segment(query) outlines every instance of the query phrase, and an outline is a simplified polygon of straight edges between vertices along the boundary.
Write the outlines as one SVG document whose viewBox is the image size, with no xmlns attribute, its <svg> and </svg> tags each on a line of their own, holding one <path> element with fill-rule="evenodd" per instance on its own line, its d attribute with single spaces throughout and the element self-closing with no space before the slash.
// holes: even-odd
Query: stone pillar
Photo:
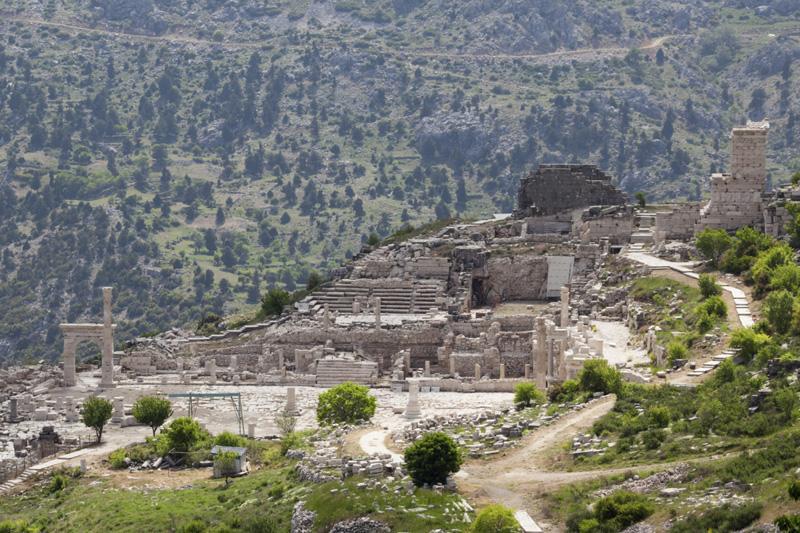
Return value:
<svg viewBox="0 0 800 533">
<path fill-rule="evenodd" d="M 255 437 L 255 424 L 251 423 L 249 424 L 248 425 L 248 436 L 250 439 L 254 439 Z"/>
<path fill-rule="evenodd" d="M 233 385 L 240 385 L 241 377 L 239 373 L 233 375 L 233 380 L 232 378 Z"/>
<path fill-rule="evenodd" d="M 295 387 L 287 387 L 287 394 L 286 405 L 284 411 L 287 414 L 294 416 L 298 415 L 299 411 L 296 405 L 296 391 Z"/>
<path fill-rule="evenodd" d="M 561 305 L 560 320 L 560 327 L 564 328 L 569 326 L 570 320 L 569 311 L 569 307 L 570 291 L 568 286 L 562 286 L 560 292 L 560 301 Z"/>
<path fill-rule="evenodd" d="M 65 403 L 66 401 L 65 421 L 72 423 L 77 422 L 79 418 L 75 408 L 75 404 L 73 398 L 66 398 Z"/>
<path fill-rule="evenodd" d="M 331 326 L 331 319 L 329 306 L 328 302 L 324 304 L 323 315 L 323 329 L 327 331 Z"/>
<path fill-rule="evenodd" d="M 238 357 L 235 355 L 231 355 L 230 358 L 230 363 L 229 365 L 231 372 L 236 372 L 238 369 Z"/>
<path fill-rule="evenodd" d="M 421 412 L 418 399 L 419 391 L 419 383 L 415 381 L 409 381 L 409 390 L 408 403 L 405 412 L 405 418 L 416 418 L 421 416 Z"/>
<path fill-rule="evenodd" d="M 63 367 L 64 383 L 65 387 L 72 387 L 76 385 L 76 341 L 74 338 L 65 336 L 63 352 Z"/>
<path fill-rule="evenodd" d="M 113 350 L 112 319 L 111 309 L 112 301 L 112 287 L 102 287 L 103 299 L 103 320 L 102 357 L 101 367 L 102 373 L 100 388 L 110 388 L 114 387 Z"/>
<path fill-rule="evenodd" d="M 352 314 L 356 315 L 361 313 L 361 304 L 359 298 L 355 296 L 352 302 Z"/>
<path fill-rule="evenodd" d="M 113 414 L 111 422 L 117 424 L 122 422 L 124 418 L 124 397 L 113 397 Z"/>
<path fill-rule="evenodd" d="M 216 361 L 213 357 L 205 361 L 205 365 L 207 369 L 209 376 L 209 384 L 213 385 L 216 384 L 217 377 L 216 372 Z"/>
<path fill-rule="evenodd" d="M 547 382 L 547 373 L 548 361 L 546 343 L 547 335 L 546 320 L 542 317 L 537 317 L 535 322 L 536 324 L 536 349 L 533 369 L 537 388 L 545 390 Z"/>
<path fill-rule="evenodd" d="M 524 378 L 526 379 L 530 379 L 531 369 L 531 365 L 529 364 L 525 364 L 524 373 Z"/>
<path fill-rule="evenodd" d="M 278 368 L 282 370 L 285 370 L 285 358 L 283 348 L 279 348 L 278 351 Z"/>
<path fill-rule="evenodd" d="M 451 354 L 450 353 L 449 360 L 449 372 L 451 376 L 455 376 L 456 372 L 455 365 L 455 357 Z"/>
<path fill-rule="evenodd" d="M 478 380 L 481 378 L 481 366 L 479 363 L 475 363 L 475 367 L 474 365 L 475 371 L 475 379 Z"/>
<path fill-rule="evenodd" d="M 430 361 L 426 360 L 425 362 L 424 371 L 424 376 L 427 377 L 431 377 Z"/>
<path fill-rule="evenodd" d="M 504 378 L 505 380 L 505 364 L 503 363 L 501 363 L 499 367 L 499 379 L 503 380 Z"/>
<path fill-rule="evenodd" d="M 17 398 L 9 398 L 9 422 L 16 422 L 18 419 L 17 402 L 18 402 Z"/>
<path fill-rule="evenodd" d="M 87 469 L 87 466 L 86 459 L 81 459 L 80 462 L 80 469 L 81 473 L 86 473 Z"/>
<path fill-rule="evenodd" d="M 375 328 L 381 328 L 381 298 L 376 296 L 373 300 L 373 304 L 375 317 Z"/>
</svg>

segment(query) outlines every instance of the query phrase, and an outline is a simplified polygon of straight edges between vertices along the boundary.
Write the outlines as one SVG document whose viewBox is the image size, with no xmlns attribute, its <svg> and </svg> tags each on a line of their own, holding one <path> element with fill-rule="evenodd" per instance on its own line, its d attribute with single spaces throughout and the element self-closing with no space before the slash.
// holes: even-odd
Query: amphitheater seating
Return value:
<svg viewBox="0 0 800 533">
<path fill-rule="evenodd" d="M 311 311 L 320 312 L 327 303 L 330 310 L 345 314 L 352 313 L 353 300 L 360 298 L 365 304 L 370 298 L 381 297 L 381 312 L 387 314 L 419 314 L 428 312 L 433 307 L 439 307 L 436 301 L 437 295 L 444 292 L 444 281 L 420 280 L 409 281 L 392 278 L 388 278 L 381 280 L 359 279 L 342 279 L 329 286 L 324 287 L 307 298 Z"/>
</svg>

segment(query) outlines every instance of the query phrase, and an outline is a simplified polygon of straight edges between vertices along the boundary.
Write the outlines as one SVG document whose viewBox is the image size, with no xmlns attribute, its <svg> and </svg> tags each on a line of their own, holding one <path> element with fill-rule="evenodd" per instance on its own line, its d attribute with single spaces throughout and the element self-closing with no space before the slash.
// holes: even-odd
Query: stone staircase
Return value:
<svg viewBox="0 0 800 533">
<path fill-rule="evenodd" d="M 647 213 L 639 213 L 635 215 L 634 225 L 637 229 L 631 234 L 631 244 L 651 245 L 655 243 L 654 236 L 654 230 L 656 222 L 655 214 Z"/>
<path fill-rule="evenodd" d="M 701 366 L 696 368 L 688 373 L 688 376 L 695 377 L 714 371 L 723 361 L 734 357 L 738 354 L 738 350 L 728 349 L 719 354 L 712 357 L 711 361 L 706 362 Z"/>
<path fill-rule="evenodd" d="M 387 314 L 425 314 L 433 307 L 439 307 L 436 302 L 438 295 L 444 291 L 444 283 L 440 281 L 419 280 L 409 281 L 391 278 L 382 281 L 355 279 L 342 279 L 331 285 L 323 288 L 308 297 L 307 301 L 312 312 L 318 312 L 324 309 L 326 303 L 330 310 L 343 314 L 351 314 L 354 300 L 360 298 L 363 303 L 362 312 L 367 312 L 366 303 L 370 298 L 381 297 L 381 312 Z"/>
<path fill-rule="evenodd" d="M 328 388 L 347 382 L 351 382 L 363 385 L 372 385 L 377 381 L 378 373 L 378 366 L 376 362 L 350 360 L 346 359 L 321 359 L 317 361 L 316 372 L 316 386 Z"/>
<path fill-rule="evenodd" d="M 23 483 L 38 472 L 32 468 L 28 468 L 23 471 L 21 475 L 17 478 L 5 481 L 4 483 L 0 484 L 0 495 L 5 494 L 9 492 L 19 485 Z"/>
</svg>

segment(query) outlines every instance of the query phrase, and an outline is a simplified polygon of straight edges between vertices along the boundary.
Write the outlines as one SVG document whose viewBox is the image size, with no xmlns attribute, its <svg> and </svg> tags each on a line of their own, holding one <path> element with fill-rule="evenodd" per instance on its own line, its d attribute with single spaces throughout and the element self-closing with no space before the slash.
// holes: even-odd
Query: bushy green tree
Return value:
<svg viewBox="0 0 800 533">
<path fill-rule="evenodd" d="M 95 396 L 91 396 L 84 401 L 82 411 L 82 421 L 86 426 L 91 428 L 95 431 L 97 439 L 97 443 L 101 442 L 103 430 L 107 422 L 111 419 L 113 410 L 112 403 L 105 399 Z"/>
<path fill-rule="evenodd" d="M 782 335 L 788 333 L 791 326 L 794 306 L 795 303 L 794 298 L 790 292 L 782 288 L 782 290 L 770 292 L 765 300 L 763 309 L 765 318 L 771 330 L 774 332 Z"/>
<path fill-rule="evenodd" d="M 731 334 L 730 345 L 733 349 L 738 349 L 742 358 L 748 362 L 763 348 L 769 344 L 771 339 L 768 335 L 762 333 L 758 333 L 751 328 L 741 328 L 736 330 Z"/>
<path fill-rule="evenodd" d="M 214 443 L 219 446 L 236 447 L 247 447 L 247 440 L 245 437 L 229 432 L 223 432 L 214 437 Z"/>
<path fill-rule="evenodd" d="M 517 383 L 515 387 L 514 396 L 514 404 L 526 407 L 543 403 L 545 399 L 544 393 L 537 389 L 533 383 L 527 382 Z"/>
<path fill-rule="evenodd" d="M 481 509 L 477 514 L 471 528 L 471 533 L 518 533 L 521 529 L 511 509 L 499 504 L 492 504 Z"/>
<path fill-rule="evenodd" d="M 271 288 L 262 299 L 261 311 L 264 316 L 277 316 L 281 314 L 286 306 L 291 303 L 291 295 L 286 290 L 279 288 Z"/>
<path fill-rule="evenodd" d="M 722 291 L 721 286 L 718 284 L 715 276 L 708 274 L 701 274 L 698 281 L 700 291 L 704 298 L 721 295 Z"/>
<path fill-rule="evenodd" d="M 589 392 L 620 393 L 622 386 L 622 379 L 618 370 L 610 365 L 605 359 L 588 359 L 584 364 L 577 377 L 580 388 L 585 391 Z"/>
<path fill-rule="evenodd" d="M 168 399 L 155 396 L 145 396 L 138 399 L 134 404 L 132 409 L 132 413 L 137 422 L 148 425 L 151 429 L 155 437 L 156 432 L 173 413 L 172 404 Z"/>
<path fill-rule="evenodd" d="M 423 436 L 405 450 L 404 457 L 406 466 L 412 479 L 417 486 L 428 484 L 445 483 L 448 476 L 459 470 L 463 460 L 459 448 L 453 439 L 444 433 L 440 432 L 433 432 Z"/>
<path fill-rule="evenodd" d="M 204 437 L 205 432 L 197 420 L 187 417 L 179 417 L 172 421 L 167 427 L 164 432 L 169 443 L 171 450 L 177 452 L 187 452 Z"/>
<path fill-rule="evenodd" d="M 667 357 L 670 363 L 672 363 L 676 360 L 681 359 L 687 359 L 689 354 L 687 347 L 681 342 L 676 340 L 671 342 L 667 346 Z"/>
<path fill-rule="evenodd" d="M 368 420 L 374 415 L 377 401 L 375 397 L 370 394 L 368 387 L 349 382 L 345 382 L 330 389 L 319 395 L 317 410 L 317 419 L 321 424 L 342 423 L 354 423 L 360 421 Z"/>
<path fill-rule="evenodd" d="M 723 318 L 723 317 L 727 316 L 727 306 L 720 296 L 709 296 L 700 304 L 696 307 L 696 314 L 699 315 L 706 314 L 711 317 Z"/>
<path fill-rule="evenodd" d="M 706 229 L 697 234 L 695 242 L 696 247 L 699 252 L 716 267 L 720 265 L 720 260 L 725 252 L 733 245 L 733 239 L 725 230 L 719 229 Z"/>
<path fill-rule="evenodd" d="M 639 207 L 642 208 L 646 207 L 646 197 L 644 193 L 642 192 L 637 192 L 635 195 L 636 200 Z"/>
</svg>

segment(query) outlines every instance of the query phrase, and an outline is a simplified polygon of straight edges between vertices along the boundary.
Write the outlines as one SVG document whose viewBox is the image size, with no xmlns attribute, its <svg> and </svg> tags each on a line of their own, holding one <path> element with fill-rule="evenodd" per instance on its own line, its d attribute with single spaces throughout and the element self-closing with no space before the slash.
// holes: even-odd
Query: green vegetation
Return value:
<svg viewBox="0 0 800 533">
<path fill-rule="evenodd" d="M 616 394 L 620 392 L 622 387 L 622 379 L 618 371 L 604 359 L 590 359 L 585 362 L 578 374 L 577 379 L 580 390 L 594 393 L 601 392 L 605 394 L 612 393 Z"/>
<path fill-rule="evenodd" d="M 445 483 L 448 476 L 459 470 L 463 460 L 460 450 L 454 440 L 446 434 L 439 432 L 433 432 L 425 435 L 410 445 L 404 452 L 405 465 L 414 483 L 419 486 Z"/>
<path fill-rule="evenodd" d="M 472 525 L 471 533 L 518 533 L 520 528 L 512 510 L 500 504 L 493 504 L 482 508 L 478 513 Z"/>
<path fill-rule="evenodd" d="M 154 396 L 145 396 L 136 400 L 132 408 L 132 413 L 137 422 L 150 426 L 155 437 L 156 432 L 173 413 L 171 402 L 168 399 Z"/>
<path fill-rule="evenodd" d="M 169 447 L 170 452 L 181 453 L 185 453 L 196 447 L 198 443 L 204 440 L 208 440 L 211 436 L 202 427 L 197 420 L 187 417 L 179 417 L 172 421 L 163 433 L 165 441 Z"/>
<path fill-rule="evenodd" d="M 717 282 L 717 278 L 709 274 L 701 274 L 698 281 L 700 291 L 704 299 L 713 296 L 719 296 L 722 292 L 721 286 Z"/>
<path fill-rule="evenodd" d="M 712 531 L 724 533 L 742 530 L 750 525 L 760 517 L 762 506 L 756 502 L 739 506 L 728 504 L 707 511 L 701 514 L 694 514 L 674 524 L 671 530 L 677 533 L 693 533 L 699 531 Z"/>
<path fill-rule="evenodd" d="M 584 508 L 576 510 L 568 517 L 567 522 L 568 531 L 572 532 L 589 533 L 593 532 L 602 533 L 615 533 L 623 530 L 632 525 L 645 519 L 654 512 L 655 507 L 646 496 L 625 491 L 617 491 L 595 502 L 593 511 Z"/>
<path fill-rule="evenodd" d="M 317 412 L 317 420 L 322 424 L 347 423 L 354 423 L 368 420 L 375 414 L 377 399 L 369 393 L 369 388 L 353 383 L 347 382 L 336 386 L 320 394 L 318 399 Z"/>
<path fill-rule="evenodd" d="M 82 411 L 82 422 L 88 427 L 94 430 L 96 435 L 96 442 L 100 444 L 102 437 L 104 427 L 111 418 L 113 409 L 111 402 L 102 398 L 95 396 L 91 396 L 84 401 Z"/>
<path fill-rule="evenodd" d="M 544 403 L 545 399 L 544 393 L 535 387 L 534 383 L 524 382 L 516 384 L 514 391 L 514 404 L 520 407 L 525 408 Z"/>
<path fill-rule="evenodd" d="M 214 437 L 214 444 L 221 446 L 234 447 L 247 447 L 248 438 L 229 432 L 223 432 Z"/>
</svg>

